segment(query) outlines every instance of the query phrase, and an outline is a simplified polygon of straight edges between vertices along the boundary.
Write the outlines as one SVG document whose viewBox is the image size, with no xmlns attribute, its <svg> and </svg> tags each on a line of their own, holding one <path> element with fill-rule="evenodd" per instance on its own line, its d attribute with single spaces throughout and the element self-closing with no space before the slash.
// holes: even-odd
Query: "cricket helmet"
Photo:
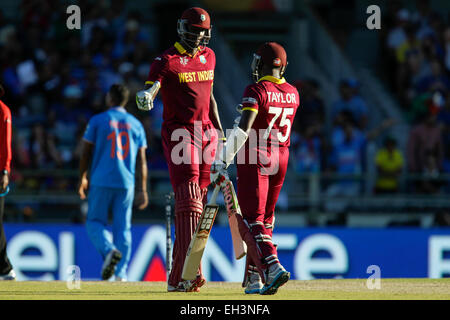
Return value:
<svg viewBox="0 0 450 320">
<path fill-rule="evenodd" d="M 275 42 L 266 42 L 260 46 L 256 52 L 253 56 L 253 60 L 251 65 L 252 73 L 253 78 L 255 82 L 259 80 L 260 76 L 260 72 L 263 65 L 269 66 L 275 68 L 280 68 L 280 73 L 281 77 L 284 73 L 287 65 L 287 55 L 285 49 L 279 44 Z"/>
<path fill-rule="evenodd" d="M 211 28 L 210 17 L 207 11 L 201 8 L 197 7 L 193 7 L 184 11 L 181 17 L 178 21 L 177 26 L 177 30 L 178 34 L 185 44 L 189 45 L 193 50 L 200 45 L 207 45 L 211 37 Z M 204 34 L 203 37 L 200 33 L 204 30 Z"/>
</svg>

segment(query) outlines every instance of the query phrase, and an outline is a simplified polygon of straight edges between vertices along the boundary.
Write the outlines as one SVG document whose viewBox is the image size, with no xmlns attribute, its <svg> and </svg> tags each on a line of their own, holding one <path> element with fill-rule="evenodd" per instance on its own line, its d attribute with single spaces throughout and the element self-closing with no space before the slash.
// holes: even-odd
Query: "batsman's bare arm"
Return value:
<svg viewBox="0 0 450 320">
<path fill-rule="evenodd" d="M 214 96 L 213 91 L 213 87 L 212 85 L 211 89 L 210 108 L 209 115 L 213 125 L 217 130 L 219 135 L 218 139 L 226 137 L 225 136 L 221 123 L 219 115 L 217 103 Z"/>
<path fill-rule="evenodd" d="M 94 144 L 83 140 L 82 145 L 82 151 L 80 159 L 79 170 L 79 178 L 78 193 L 81 200 L 86 199 L 86 194 L 88 187 L 88 172 L 92 157 L 94 148 Z"/>
<path fill-rule="evenodd" d="M 146 208 L 148 204 L 147 180 L 148 174 L 148 170 L 146 156 L 146 147 L 141 147 L 138 152 L 136 163 L 136 174 L 135 178 L 136 182 L 136 195 L 135 202 L 139 210 L 142 210 Z"/>
<path fill-rule="evenodd" d="M 249 109 L 244 108 L 241 114 L 238 126 L 233 128 L 227 138 L 227 142 L 226 146 L 223 151 L 219 155 L 219 160 L 213 163 L 213 168 L 218 170 L 220 174 L 224 174 L 223 169 L 226 169 L 233 160 L 238 151 L 243 147 L 248 137 L 248 134 L 251 129 L 254 122 L 258 113 L 256 109 L 249 108 Z M 212 175 L 212 181 L 214 178 Z"/>
<path fill-rule="evenodd" d="M 242 113 L 240 121 L 238 126 L 246 133 L 249 134 L 251 128 L 255 120 L 257 115 L 257 111 L 255 110 L 243 110 Z"/>
</svg>

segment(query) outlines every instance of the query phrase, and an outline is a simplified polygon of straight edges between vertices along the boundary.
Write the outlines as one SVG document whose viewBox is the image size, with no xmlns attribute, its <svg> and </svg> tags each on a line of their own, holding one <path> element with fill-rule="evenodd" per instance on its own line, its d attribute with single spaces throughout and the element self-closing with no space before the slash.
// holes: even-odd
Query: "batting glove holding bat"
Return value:
<svg viewBox="0 0 450 320">
<path fill-rule="evenodd" d="M 235 118 L 233 126 L 233 129 L 238 127 L 241 119 L 241 116 L 239 116 Z"/>
<path fill-rule="evenodd" d="M 212 184 L 215 185 L 222 187 L 225 186 L 225 182 L 230 179 L 227 170 L 227 165 L 221 160 L 215 160 L 211 166 L 210 179 Z"/>
</svg>

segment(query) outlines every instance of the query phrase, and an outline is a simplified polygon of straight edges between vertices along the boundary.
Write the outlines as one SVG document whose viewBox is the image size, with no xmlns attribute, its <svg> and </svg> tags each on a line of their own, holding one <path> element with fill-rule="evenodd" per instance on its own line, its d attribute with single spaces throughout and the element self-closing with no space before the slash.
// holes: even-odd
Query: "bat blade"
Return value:
<svg viewBox="0 0 450 320">
<path fill-rule="evenodd" d="M 240 208 L 235 190 L 232 181 L 228 180 L 222 190 L 223 192 L 225 204 L 227 211 L 230 230 L 232 239 L 235 258 L 238 260 L 244 257 L 247 251 L 247 247 L 244 241 L 243 241 L 239 232 L 238 223 L 236 218 L 236 214 L 242 215 Z"/>
<path fill-rule="evenodd" d="M 217 185 L 210 200 L 204 209 L 201 216 L 188 248 L 182 272 L 182 279 L 187 280 L 192 280 L 196 278 L 198 269 L 201 262 L 201 259 L 215 219 L 219 208 L 215 203 L 219 189 Z"/>
</svg>

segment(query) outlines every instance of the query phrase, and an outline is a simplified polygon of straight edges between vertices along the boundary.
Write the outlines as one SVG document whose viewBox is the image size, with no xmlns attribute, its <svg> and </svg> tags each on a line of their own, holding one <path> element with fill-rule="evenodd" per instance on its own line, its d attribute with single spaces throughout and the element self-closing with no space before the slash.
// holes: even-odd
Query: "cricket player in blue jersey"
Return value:
<svg viewBox="0 0 450 320">
<path fill-rule="evenodd" d="M 81 199 L 85 199 L 89 187 L 87 220 L 86 229 L 89 237 L 97 250 L 104 258 L 101 274 L 103 280 L 108 280 L 115 274 L 115 281 L 127 281 L 127 269 L 131 254 L 131 222 L 133 201 L 141 211 L 148 206 L 147 184 L 147 168 L 145 152 L 147 145 L 145 132 L 141 123 L 132 115 L 126 112 L 125 107 L 130 93 L 124 85 L 114 84 L 106 95 L 106 103 L 110 109 L 91 118 L 84 134 L 83 141 L 83 149 L 80 161 L 79 173 L 80 177 L 78 192 Z M 107 227 L 109 210 L 112 210 L 112 239 Z"/>
</svg>

